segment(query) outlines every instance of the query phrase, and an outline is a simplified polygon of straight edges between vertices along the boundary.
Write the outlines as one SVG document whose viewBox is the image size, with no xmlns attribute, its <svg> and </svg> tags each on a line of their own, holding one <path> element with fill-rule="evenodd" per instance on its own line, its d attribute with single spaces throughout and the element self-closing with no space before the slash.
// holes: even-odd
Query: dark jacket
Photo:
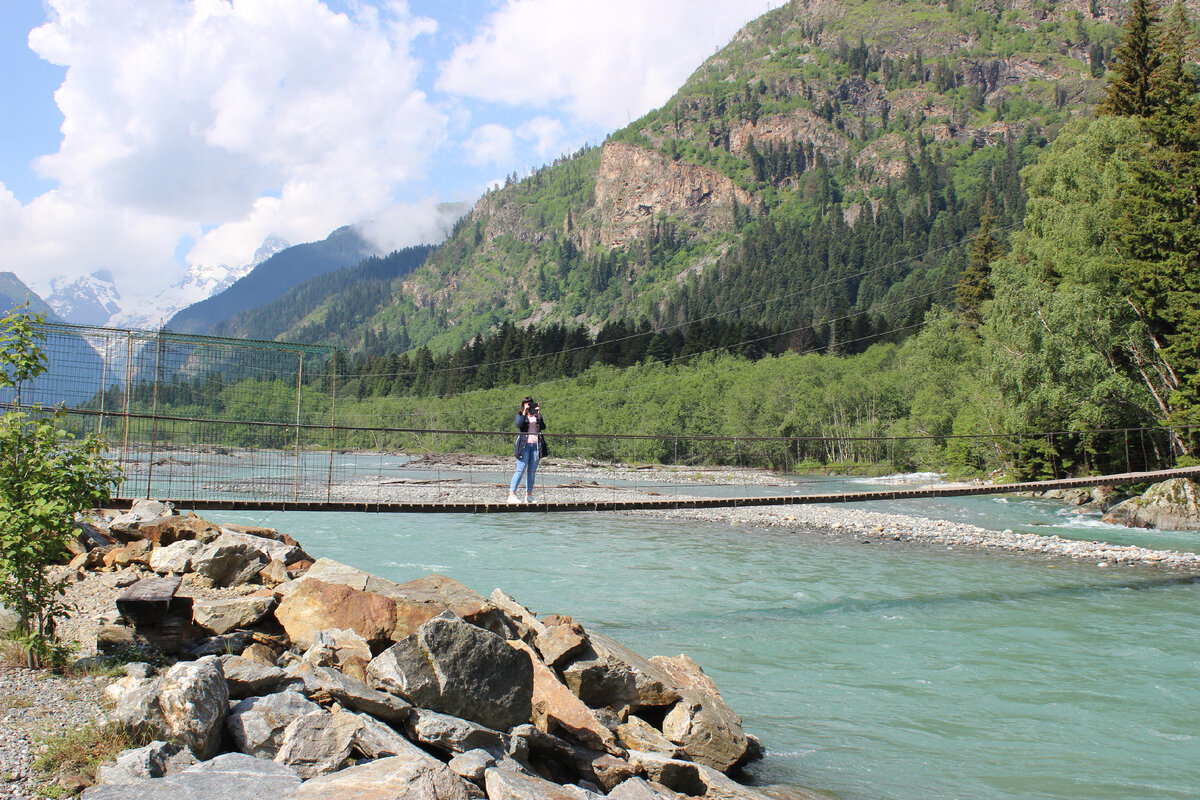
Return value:
<svg viewBox="0 0 1200 800">
<path fill-rule="evenodd" d="M 548 456 L 548 447 L 544 437 L 540 433 L 546 429 L 545 419 L 539 413 L 537 417 L 539 432 L 538 438 L 539 450 L 539 459 Z M 527 443 L 525 435 L 517 435 L 514 450 L 515 459 L 521 460 Z M 526 416 L 517 412 L 515 421 L 517 429 L 524 434 L 528 433 L 529 424 Z"/>
</svg>

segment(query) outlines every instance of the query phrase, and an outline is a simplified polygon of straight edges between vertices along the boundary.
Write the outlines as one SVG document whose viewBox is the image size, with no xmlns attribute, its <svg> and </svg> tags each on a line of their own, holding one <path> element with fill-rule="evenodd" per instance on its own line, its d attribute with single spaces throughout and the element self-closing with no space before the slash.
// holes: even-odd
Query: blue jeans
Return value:
<svg viewBox="0 0 1200 800">
<path fill-rule="evenodd" d="M 510 485 L 510 493 L 516 493 L 522 476 L 526 475 L 526 494 L 533 494 L 535 475 L 540 457 L 538 445 L 527 445 L 523 451 L 511 480 Z"/>
</svg>

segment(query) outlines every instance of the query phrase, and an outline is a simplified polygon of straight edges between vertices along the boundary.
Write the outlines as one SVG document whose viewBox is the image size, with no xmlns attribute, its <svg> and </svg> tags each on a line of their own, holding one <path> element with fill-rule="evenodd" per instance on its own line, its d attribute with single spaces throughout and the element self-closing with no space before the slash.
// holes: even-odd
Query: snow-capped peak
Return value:
<svg viewBox="0 0 1200 800">
<path fill-rule="evenodd" d="M 52 292 L 46 299 L 47 304 L 63 319 L 72 323 L 88 325 L 104 324 L 114 314 L 121 310 L 121 298 L 114 284 L 111 273 L 107 270 L 99 270 L 71 281 L 61 276 L 50 280 Z"/>
<path fill-rule="evenodd" d="M 256 251 L 250 263 L 233 267 L 226 265 L 210 266 L 191 264 L 182 279 L 154 296 L 136 296 L 121 305 L 120 310 L 109 318 L 107 324 L 116 327 L 153 330 L 158 328 L 182 309 L 208 298 L 224 290 L 259 264 L 290 245 L 282 238 L 273 235 L 268 237 Z"/>
</svg>

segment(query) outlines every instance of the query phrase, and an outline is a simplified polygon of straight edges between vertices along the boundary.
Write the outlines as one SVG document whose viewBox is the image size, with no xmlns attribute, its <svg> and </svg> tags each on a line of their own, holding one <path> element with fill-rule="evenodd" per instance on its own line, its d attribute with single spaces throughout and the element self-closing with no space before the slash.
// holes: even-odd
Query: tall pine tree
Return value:
<svg viewBox="0 0 1200 800">
<path fill-rule="evenodd" d="M 1157 32 L 1158 16 L 1153 0 L 1133 0 L 1122 41 L 1117 51 L 1101 111 L 1121 116 L 1149 116 L 1152 105 L 1151 92 L 1151 77 L 1161 64 L 1161 50 Z"/>
<path fill-rule="evenodd" d="M 1122 198 L 1119 237 L 1125 254 L 1124 275 L 1132 301 L 1145 316 L 1155 334 L 1164 341 L 1167 360 L 1172 367 L 1177 388 L 1171 395 L 1172 418 L 1179 423 L 1200 421 L 1200 100 L 1193 65 L 1188 62 L 1192 32 L 1182 0 L 1176 0 L 1161 31 L 1156 34 L 1156 66 L 1147 83 L 1147 107 L 1132 115 L 1141 118 L 1147 140 L 1132 163 L 1134 177 Z"/>
</svg>

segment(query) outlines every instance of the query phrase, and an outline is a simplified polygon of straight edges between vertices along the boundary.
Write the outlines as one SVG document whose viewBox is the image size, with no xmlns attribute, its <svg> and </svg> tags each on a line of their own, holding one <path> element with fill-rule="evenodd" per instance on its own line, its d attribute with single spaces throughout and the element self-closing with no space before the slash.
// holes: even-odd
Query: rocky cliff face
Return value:
<svg viewBox="0 0 1200 800">
<path fill-rule="evenodd" d="M 734 203 L 749 206 L 755 202 L 754 197 L 727 177 L 706 167 L 670 159 L 658 153 L 625 143 L 611 143 L 604 147 L 595 188 L 596 227 L 590 237 L 605 248 L 620 247 L 645 233 L 648 226 L 659 216 L 674 217 L 695 231 L 734 230 Z"/>
</svg>

